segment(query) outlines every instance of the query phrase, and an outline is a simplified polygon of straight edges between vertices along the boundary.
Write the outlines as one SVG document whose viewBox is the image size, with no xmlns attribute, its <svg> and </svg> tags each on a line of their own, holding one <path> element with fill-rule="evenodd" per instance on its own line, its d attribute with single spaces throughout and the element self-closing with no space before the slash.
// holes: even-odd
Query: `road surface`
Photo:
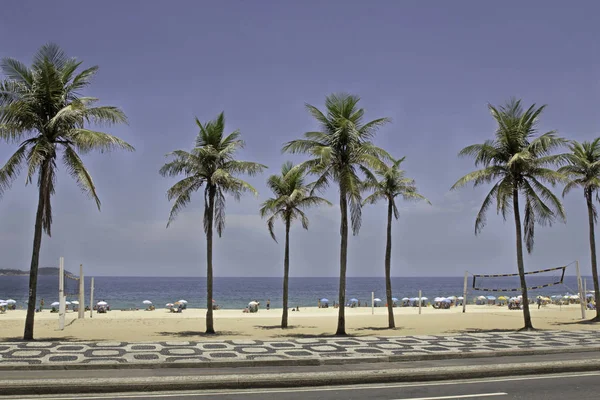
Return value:
<svg viewBox="0 0 600 400">
<path fill-rule="evenodd" d="M 596 399 L 600 390 L 600 372 L 589 372 L 587 373 L 578 373 L 479 379 L 475 380 L 448 381 L 436 382 L 325 387 L 314 388 L 266 389 L 226 391 L 165 392 L 86 395 L 75 395 L 17 397 L 21 400 L 106 400 L 110 399 L 135 400 L 141 399 L 156 400 L 206 400 L 210 399 L 221 400 L 297 400 L 309 399 L 330 400 L 458 400 L 462 399 L 471 400 L 565 400 Z M 2 400 L 16 397 L 0 397 Z"/>
</svg>

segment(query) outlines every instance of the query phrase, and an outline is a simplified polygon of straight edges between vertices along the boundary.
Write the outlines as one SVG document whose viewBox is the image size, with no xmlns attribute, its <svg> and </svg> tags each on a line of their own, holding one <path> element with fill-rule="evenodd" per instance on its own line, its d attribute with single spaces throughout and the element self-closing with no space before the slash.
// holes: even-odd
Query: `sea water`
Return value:
<svg viewBox="0 0 600 400">
<path fill-rule="evenodd" d="M 94 302 L 105 301 L 114 309 L 144 308 L 143 300 L 151 300 L 156 307 L 164 307 L 166 303 L 171 303 L 182 299 L 188 301 L 188 307 L 197 308 L 206 308 L 206 279 L 201 277 L 95 277 Z M 272 308 L 282 308 L 282 278 L 276 277 L 215 277 L 214 282 L 214 297 L 216 304 L 226 309 L 243 309 L 251 300 L 258 300 L 263 307 L 269 298 Z M 430 301 L 439 296 L 462 296 L 464 277 L 392 277 L 393 297 L 400 299 L 404 297 L 416 297 L 420 289 L 423 296 L 428 297 Z M 330 277 L 300 278 L 292 277 L 289 284 L 289 307 L 315 307 L 320 299 L 329 299 L 331 304 L 338 299 L 339 278 Z M 385 280 L 381 277 L 349 277 L 347 281 L 346 300 L 353 298 L 360 300 L 362 304 L 371 302 L 371 292 L 382 300 L 381 305 L 385 305 Z M 17 308 L 25 308 L 28 292 L 28 276 L 0 276 L 0 299 L 13 299 L 17 301 Z M 37 300 L 44 299 L 46 309 L 53 302 L 58 300 L 58 276 L 39 276 L 38 281 Z M 577 289 L 577 279 L 573 276 L 565 276 L 563 284 L 532 291 L 531 296 L 575 293 Z M 492 289 L 518 287 L 518 277 L 480 281 Z M 482 295 L 502 296 L 517 296 L 519 292 L 500 293 L 496 292 L 479 292 L 472 289 L 471 277 L 468 282 L 468 293 L 467 298 L 470 302 L 476 297 Z M 542 285 L 556 280 L 556 278 L 529 276 L 527 280 L 529 286 Z M 67 300 L 77 300 L 76 296 L 68 294 L 76 292 L 78 284 L 74 281 L 66 280 Z M 85 302 L 89 304 L 90 288 L 90 277 L 85 278 Z M 587 290 L 593 289 L 591 278 L 587 276 Z"/>
</svg>

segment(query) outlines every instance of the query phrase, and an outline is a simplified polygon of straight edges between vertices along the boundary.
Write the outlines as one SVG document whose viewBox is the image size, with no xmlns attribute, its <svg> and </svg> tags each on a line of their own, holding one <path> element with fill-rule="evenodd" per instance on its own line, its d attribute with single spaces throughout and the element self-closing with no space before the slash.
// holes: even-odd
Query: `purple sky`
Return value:
<svg viewBox="0 0 600 400">
<path fill-rule="evenodd" d="M 96 182 L 104 208 L 99 212 L 63 171 L 53 201 L 55 221 L 52 238 L 43 237 L 41 266 L 55 266 L 60 255 L 65 256 L 67 269 L 83 263 L 90 275 L 205 275 L 201 192 L 170 229 L 165 229 L 170 206 L 164 192 L 174 181 L 157 175 L 167 151 L 190 148 L 197 132 L 193 119 L 209 120 L 225 109 L 228 130 L 240 129 L 248 145 L 239 157 L 267 164 L 271 168 L 262 176 L 250 179 L 261 195 L 228 202 L 227 230 L 215 246 L 215 272 L 217 276 L 281 276 L 283 246 L 272 241 L 256 210 L 269 194 L 263 182 L 290 157 L 279 152 L 283 143 L 317 127 L 304 109 L 305 101 L 321 108 L 326 94 L 343 91 L 359 95 L 369 118 L 392 117 L 393 123 L 381 130 L 376 142 L 398 157 L 408 156 L 404 166 L 434 206 L 401 204 L 401 218 L 394 226 L 393 274 L 397 276 L 443 276 L 474 272 L 515 272 L 514 227 L 491 212 L 483 235 L 473 236 L 474 217 L 486 191 L 467 188 L 454 194 L 447 191 L 460 176 L 473 169 L 472 161 L 455 157 L 462 147 L 491 137 L 495 127 L 485 105 L 518 96 L 528 103 L 548 104 L 539 129 L 556 129 L 565 137 L 584 140 L 599 136 L 600 3 L 593 1 L 506 1 L 493 3 L 478 1 L 258 1 L 168 2 L 128 1 L 79 2 L 71 1 L 42 2 L 4 1 L 0 15 L 0 57 L 11 56 L 29 64 L 36 49 L 47 41 L 58 42 L 68 54 L 80 58 L 86 66 L 99 65 L 101 69 L 89 93 L 107 104 L 123 107 L 131 124 L 109 129 L 138 148 L 135 154 L 87 155 L 84 159 Z M 527 269 L 552 267 L 580 259 L 584 274 L 589 272 L 587 216 L 582 195 L 576 191 L 565 200 L 569 224 L 537 229 L 535 254 L 526 258 Z M 292 231 L 292 276 L 335 276 L 338 270 L 339 216 L 337 208 L 310 211 L 312 224 L 308 233 L 297 227 Z M 23 175 L 0 201 L 0 267 L 29 269 L 36 196 L 34 186 L 25 186 Z M 382 276 L 385 230 L 385 205 L 365 207 L 361 235 L 350 240 L 349 276 Z M 0 143 L 0 164 L 16 149 L 15 145 Z"/>
</svg>

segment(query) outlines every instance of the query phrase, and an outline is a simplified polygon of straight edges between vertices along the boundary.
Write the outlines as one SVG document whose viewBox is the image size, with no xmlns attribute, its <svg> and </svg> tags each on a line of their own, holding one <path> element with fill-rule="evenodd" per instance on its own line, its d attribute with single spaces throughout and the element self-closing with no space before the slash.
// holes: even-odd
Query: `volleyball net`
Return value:
<svg viewBox="0 0 600 400">
<path fill-rule="evenodd" d="M 472 274 L 472 290 L 486 292 L 518 292 L 523 290 L 518 272 L 510 274 Z M 573 263 L 567 265 L 551 268 L 533 271 L 525 272 L 526 282 L 529 277 L 531 282 L 527 284 L 526 290 L 535 290 L 563 284 L 567 267 Z"/>
</svg>

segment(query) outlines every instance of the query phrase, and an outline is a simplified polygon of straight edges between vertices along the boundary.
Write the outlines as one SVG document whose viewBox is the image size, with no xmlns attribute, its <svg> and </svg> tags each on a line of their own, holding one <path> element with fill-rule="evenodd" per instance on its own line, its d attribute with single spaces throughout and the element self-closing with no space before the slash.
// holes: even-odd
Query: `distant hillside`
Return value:
<svg viewBox="0 0 600 400">
<path fill-rule="evenodd" d="M 20 270 L 16 269 L 0 269 L 0 276 L 29 276 L 29 271 Z M 43 267 L 38 269 L 38 276 L 57 276 L 59 273 L 59 268 L 55 267 Z M 65 270 L 65 274 L 71 274 L 69 271 Z"/>
</svg>

